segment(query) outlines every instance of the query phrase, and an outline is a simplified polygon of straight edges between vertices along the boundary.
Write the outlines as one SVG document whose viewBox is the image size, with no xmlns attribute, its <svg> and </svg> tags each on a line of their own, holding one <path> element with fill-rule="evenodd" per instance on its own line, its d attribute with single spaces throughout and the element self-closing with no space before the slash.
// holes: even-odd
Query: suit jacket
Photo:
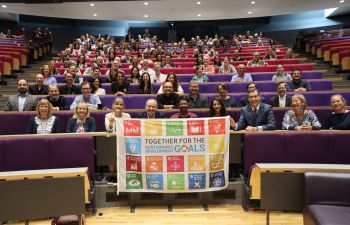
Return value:
<svg viewBox="0 0 350 225">
<path fill-rule="evenodd" d="M 272 107 L 280 107 L 279 104 L 279 100 L 278 95 L 271 97 L 269 102 Z M 285 107 L 291 107 L 292 102 L 292 98 L 288 95 L 286 95 L 286 98 Z"/>
<path fill-rule="evenodd" d="M 271 106 L 267 104 L 261 102 L 259 108 L 258 113 L 255 122 L 253 118 L 253 113 L 252 109 L 249 105 L 241 108 L 240 117 L 237 123 L 236 131 L 237 130 L 243 130 L 248 126 L 255 126 L 253 127 L 261 126 L 263 130 L 274 130 L 276 126 L 276 121 Z"/>
<path fill-rule="evenodd" d="M 32 95 L 28 94 L 27 94 L 23 109 L 23 111 L 34 111 L 36 110 L 36 106 L 38 101 L 36 97 Z M 18 100 L 19 94 L 15 94 L 17 95 L 10 96 L 8 101 L 5 107 L 5 111 L 19 111 Z"/>
<path fill-rule="evenodd" d="M 46 95 L 48 94 L 48 90 L 50 88 L 46 85 L 43 85 L 41 89 L 39 90 L 37 85 L 35 83 L 34 85 L 30 85 L 28 91 L 29 94 L 34 95 Z"/>
<path fill-rule="evenodd" d="M 164 113 L 157 111 L 155 114 L 155 118 L 166 118 L 166 115 Z M 138 118 L 148 118 L 147 113 L 148 112 L 142 112 L 140 113 L 139 113 L 135 116 Z"/>
</svg>

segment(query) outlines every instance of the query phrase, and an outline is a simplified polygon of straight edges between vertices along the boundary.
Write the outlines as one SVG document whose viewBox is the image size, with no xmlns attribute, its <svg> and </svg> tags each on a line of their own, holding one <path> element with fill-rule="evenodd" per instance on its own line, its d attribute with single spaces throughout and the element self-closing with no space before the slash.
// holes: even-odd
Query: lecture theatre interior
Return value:
<svg viewBox="0 0 350 225">
<path fill-rule="evenodd" d="M 265 224 L 286 225 L 348 225 L 350 220 L 350 108 L 347 104 L 350 100 L 350 0 L 249 0 L 245 1 L 231 0 L 150 0 L 2 0 L 0 4 L 0 224 L 68 225 L 143 224 L 182 224 L 261 225 Z"/>
</svg>

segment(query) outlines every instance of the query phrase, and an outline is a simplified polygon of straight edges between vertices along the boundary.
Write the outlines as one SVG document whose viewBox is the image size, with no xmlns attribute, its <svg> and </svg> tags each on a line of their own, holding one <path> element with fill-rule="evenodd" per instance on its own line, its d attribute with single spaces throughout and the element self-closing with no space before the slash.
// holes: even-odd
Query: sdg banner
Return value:
<svg viewBox="0 0 350 225">
<path fill-rule="evenodd" d="M 117 140 L 118 191 L 125 192 L 161 192 L 165 193 L 214 191 L 223 189 L 227 187 L 228 183 L 229 151 L 229 140 L 230 128 L 229 117 L 218 117 L 216 118 L 176 119 L 120 119 L 116 120 Z"/>
</svg>

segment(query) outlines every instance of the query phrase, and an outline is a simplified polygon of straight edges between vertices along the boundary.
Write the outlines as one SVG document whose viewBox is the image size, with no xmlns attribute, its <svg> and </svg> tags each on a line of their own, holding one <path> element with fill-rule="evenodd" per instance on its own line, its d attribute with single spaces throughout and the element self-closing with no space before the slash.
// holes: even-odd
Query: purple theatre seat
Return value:
<svg viewBox="0 0 350 225">
<path fill-rule="evenodd" d="M 256 163 L 282 163 L 286 161 L 286 154 L 284 149 L 285 147 L 285 140 L 284 133 L 266 133 L 261 132 L 257 133 L 246 133 L 244 139 L 244 168 L 245 176 L 249 175 L 250 168 Z"/>
<path fill-rule="evenodd" d="M 349 133 L 336 133 L 330 132 L 329 135 L 329 146 L 330 150 L 329 155 L 329 163 L 334 164 L 332 163 L 339 164 L 350 164 L 350 153 L 349 149 L 350 143 L 350 137 Z"/>
<path fill-rule="evenodd" d="M 283 118 L 285 114 L 288 109 L 289 108 L 273 108 L 273 112 L 276 120 L 276 129 L 282 129 L 282 126 Z"/>
<path fill-rule="evenodd" d="M 310 133 L 306 132 L 300 132 L 296 133 L 292 132 L 290 133 L 285 133 L 286 137 L 285 136 L 285 141 L 286 159 L 287 159 L 286 163 L 328 163 L 329 150 L 328 141 L 328 133 L 322 133 L 314 132 Z"/>
<path fill-rule="evenodd" d="M 33 137 L 31 138 L 17 138 L 5 139 L 3 146 L 5 150 L 4 154 L 5 158 L 4 169 L 6 171 L 31 170 L 40 169 L 49 169 L 51 164 L 50 143 L 49 137 Z M 62 144 L 60 147 L 62 148 Z"/>
<path fill-rule="evenodd" d="M 11 112 L 9 113 L 5 113 L 0 116 L 2 116 L 0 130 L 0 134 L 4 135 L 13 134 L 26 134 L 27 127 L 28 123 L 30 117 L 34 116 L 36 114 L 28 112 L 24 114 L 15 112 Z"/>
<path fill-rule="evenodd" d="M 52 164 L 51 168 L 64 168 L 85 167 L 89 167 L 89 172 L 91 178 L 94 173 L 94 140 L 92 136 L 88 137 L 89 136 L 79 136 L 69 137 L 66 136 L 62 137 L 50 137 L 51 155 L 51 160 Z"/>
<path fill-rule="evenodd" d="M 106 131 L 104 123 L 105 114 L 108 114 L 106 113 L 95 111 L 91 111 L 90 116 L 94 118 L 96 123 L 96 131 L 106 132 L 104 131 Z"/>
<path fill-rule="evenodd" d="M 4 156 L 5 158 L 4 153 L 5 153 L 4 142 L 1 138 L 0 141 L 0 172 L 4 171 L 5 166 L 4 168 L 5 161 Z"/>
</svg>

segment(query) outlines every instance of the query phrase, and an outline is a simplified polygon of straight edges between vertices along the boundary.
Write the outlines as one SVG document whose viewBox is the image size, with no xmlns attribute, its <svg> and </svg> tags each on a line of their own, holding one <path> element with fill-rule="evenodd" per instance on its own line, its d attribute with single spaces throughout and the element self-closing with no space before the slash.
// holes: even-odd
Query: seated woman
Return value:
<svg viewBox="0 0 350 225">
<path fill-rule="evenodd" d="M 45 65 L 41 67 L 41 73 L 44 77 L 44 85 L 48 85 L 57 84 L 57 82 L 56 78 L 51 76 L 52 73 L 49 65 Z"/>
<path fill-rule="evenodd" d="M 324 126 L 325 129 L 344 130 L 349 130 L 350 128 L 350 115 L 349 110 L 346 110 L 346 101 L 341 95 L 337 94 L 331 97 L 330 101 L 333 112 L 327 115 L 326 118 Z"/>
<path fill-rule="evenodd" d="M 124 113 L 124 100 L 120 97 L 118 97 L 113 101 L 112 106 L 113 111 L 105 115 L 105 123 L 106 131 L 110 132 L 114 132 L 116 131 L 115 124 L 116 123 L 114 123 L 117 118 L 131 118 L 130 114 L 126 113 Z"/>
<path fill-rule="evenodd" d="M 231 97 L 227 95 L 228 91 L 227 85 L 221 83 L 217 85 L 217 90 L 219 94 L 218 98 L 222 101 L 226 109 L 227 108 L 232 108 L 237 107 L 236 100 L 234 97 Z"/>
<path fill-rule="evenodd" d="M 79 55 L 76 62 L 77 66 L 77 68 L 86 68 L 87 66 L 85 60 L 86 62 L 86 60 L 85 56 L 81 55 Z"/>
<path fill-rule="evenodd" d="M 131 70 L 131 74 L 129 78 L 126 80 L 130 83 L 140 83 L 140 78 L 139 69 L 137 67 L 133 67 Z"/>
<path fill-rule="evenodd" d="M 60 128 L 59 124 L 60 124 L 58 117 L 52 115 L 53 109 L 53 108 L 50 102 L 46 99 L 41 99 L 38 103 L 36 109 L 36 114 L 38 114 L 34 117 L 30 118 L 27 129 L 27 133 L 30 134 L 43 134 L 58 133 L 60 132 Z"/>
<path fill-rule="evenodd" d="M 191 81 L 196 81 L 200 83 L 203 82 L 209 82 L 209 80 L 208 76 L 204 75 L 203 72 L 204 67 L 203 65 L 199 65 L 197 68 L 197 74 L 193 77 Z"/>
<path fill-rule="evenodd" d="M 172 83 L 173 87 L 173 92 L 179 94 L 183 94 L 184 92 L 180 84 L 177 79 L 177 77 L 175 73 L 169 73 L 167 76 L 166 81 L 164 83 L 168 82 Z M 163 85 L 161 85 L 159 91 L 158 89 L 158 94 L 162 94 L 164 92 L 163 89 Z"/>
<path fill-rule="evenodd" d="M 152 83 L 151 82 L 150 76 L 148 72 L 144 72 L 141 76 L 140 84 L 138 90 L 138 94 L 153 94 L 154 92 L 154 88 Z"/>
<path fill-rule="evenodd" d="M 95 78 L 92 79 L 92 92 L 90 93 L 95 94 L 100 96 L 101 95 L 106 95 L 105 89 L 103 89 L 101 85 L 101 82 L 100 78 L 95 77 Z"/>
<path fill-rule="evenodd" d="M 95 119 L 89 115 L 89 109 L 87 104 L 85 103 L 78 103 L 75 109 L 73 117 L 68 120 L 66 133 L 76 133 L 95 132 L 96 130 L 96 126 Z"/>
<path fill-rule="evenodd" d="M 210 65 L 210 59 L 209 55 L 204 55 L 203 58 L 203 73 L 206 74 L 211 74 L 215 73 L 215 70 L 213 65 Z"/>
<path fill-rule="evenodd" d="M 110 90 L 111 93 L 116 95 L 118 96 L 122 96 L 130 93 L 130 84 L 126 81 L 125 80 L 125 75 L 124 71 L 120 70 L 119 69 L 116 81 L 114 81 L 111 83 Z"/>
<path fill-rule="evenodd" d="M 214 67 L 221 67 L 222 65 L 221 59 L 220 59 L 219 55 L 215 55 L 213 59 L 214 63 L 213 62 Z"/>
<path fill-rule="evenodd" d="M 218 97 L 214 97 L 210 104 L 209 109 L 209 117 L 223 117 L 227 116 L 226 107 L 224 105 L 223 101 Z M 230 126 L 233 127 L 234 123 L 234 121 L 232 117 L 230 117 Z"/>
<path fill-rule="evenodd" d="M 294 59 L 295 57 L 294 52 L 292 48 L 288 48 L 286 52 L 286 56 L 285 54 L 284 59 Z"/>
<path fill-rule="evenodd" d="M 311 110 L 307 110 L 306 108 L 307 104 L 306 100 L 304 96 L 300 94 L 297 94 L 292 96 L 292 109 L 287 111 L 284 116 L 282 124 L 282 129 L 287 130 L 318 130 L 322 127 L 315 113 Z"/>
<path fill-rule="evenodd" d="M 233 65 L 230 64 L 230 60 L 229 57 L 226 56 L 224 59 L 222 66 L 220 66 L 219 71 L 220 74 L 237 74 L 237 72 Z"/>
</svg>

